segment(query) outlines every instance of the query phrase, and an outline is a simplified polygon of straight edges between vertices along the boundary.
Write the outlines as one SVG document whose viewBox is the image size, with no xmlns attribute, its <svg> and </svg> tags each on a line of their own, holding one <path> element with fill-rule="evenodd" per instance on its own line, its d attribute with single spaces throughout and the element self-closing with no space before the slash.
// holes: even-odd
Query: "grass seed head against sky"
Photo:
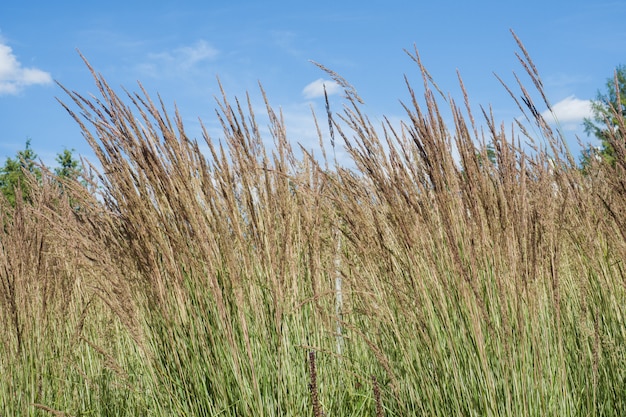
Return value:
<svg viewBox="0 0 626 417">
<path fill-rule="evenodd" d="M 77 52 L 77 48 L 119 93 L 122 86 L 135 92 L 139 80 L 151 95 L 159 92 L 167 106 L 178 106 L 190 135 L 200 139 L 199 117 L 217 141 L 221 137 L 214 111 L 219 77 L 228 96 L 243 99 L 249 90 L 255 108 L 263 109 L 258 83 L 262 83 L 272 105 L 283 109 L 290 139 L 313 149 L 317 140 L 310 114 L 311 105 L 323 115 L 323 86 L 325 82 L 336 112 L 341 109 L 341 92 L 310 60 L 321 63 L 347 79 L 364 99 L 366 112 L 375 123 L 385 115 L 393 121 L 405 117 L 398 100 L 409 101 L 403 77 L 405 73 L 419 95 L 422 84 L 418 69 L 402 50 L 416 48 L 440 88 L 461 103 L 462 99 L 456 72 L 460 72 L 477 116 L 480 105 L 493 107 L 495 118 L 509 123 L 521 113 L 493 75 L 494 71 L 513 86 L 513 72 L 524 73 L 515 56 L 517 48 L 509 30 L 515 30 L 534 60 L 570 145 L 575 146 L 577 134 L 589 141 L 580 126 L 583 118 L 589 115 L 589 99 L 593 99 L 619 64 L 626 64 L 626 29 L 622 23 L 626 12 L 625 1 L 495 1 L 367 2 L 345 1 L 290 2 L 120 1 L 99 2 L 67 1 L 59 3 L 38 0 L 30 2 L 2 2 L 0 12 L 0 160 L 13 155 L 31 138 L 32 146 L 46 164 L 54 164 L 54 155 L 67 147 L 91 158 L 91 153 L 76 124 L 55 100 L 69 101 L 53 80 L 83 95 L 97 92 L 92 79 Z"/>
</svg>

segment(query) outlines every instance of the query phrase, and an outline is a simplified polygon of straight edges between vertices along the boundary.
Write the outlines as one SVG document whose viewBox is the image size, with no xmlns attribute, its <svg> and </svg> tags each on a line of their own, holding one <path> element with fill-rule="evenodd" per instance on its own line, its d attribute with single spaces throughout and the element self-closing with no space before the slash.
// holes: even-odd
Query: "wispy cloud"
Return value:
<svg viewBox="0 0 626 417">
<path fill-rule="evenodd" d="M 27 86 L 41 84 L 48 84 L 52 82 L 52 78 L 50 74 L 37 68 L 27 68 L 23 67 L 14 54 L 12 48 L 0 41 L 0 95 L 12 95 L 17 94 Z"/>
<path fill-rule="evenodd" d="M 166 73 L 173 70 L 179 71 L 183 70 L 186 71 L 191 69 L 204 62 L 213 61 L 219 54 L 219 50 L 217 49 L 208 42 L 204 40 L 200 40 L 192 44 L 176 48 L 172 50 L 149 54 L 148 57 L 150 62 L 142 64 L 141 67 L 144 71 L 152 73 L 153 76 L 159 73 Z"/>
<path fill-rule="evenodd" d="M 588 75 L 582 75 L 563 73 L 558 73 L 554 74 L 551 74 L 545 77 L 544 78 L 544 84 L 553 88 L 562 88 L 574 86 L 593 81 Z"/>
<path fill-rule="evenodd" d="M 553 105 L 553 115 L 546 109 L 541 115 L 547 120 L 551 120 L 554 118 L 567 129 L 579 127 L 583 120 L 592 116 L 591 102 L 588 100 L 577 99 L 574 95 L 571 95 Z"/>
<path fill-rule="evenodd" d="M 326 80 L 321 78 L 316 80 L 305 86 L 302 92 L 303 96 L 308 99 L 318 98 L 324 96 L 324 86 L 328 95 L 338 94 L 341 90 L 341 87 L 335 82 L 331 80 Z"/>
<path fill-rule="evenodd" d="M 279 30 L 275 30 L 270 33 L 272 41 L 274 42 L 274 44 L 287 53 L 295 57 L 300 57 L 302 53 L 298 38 L 295 32 L 289 31 Z"/>
</svg>

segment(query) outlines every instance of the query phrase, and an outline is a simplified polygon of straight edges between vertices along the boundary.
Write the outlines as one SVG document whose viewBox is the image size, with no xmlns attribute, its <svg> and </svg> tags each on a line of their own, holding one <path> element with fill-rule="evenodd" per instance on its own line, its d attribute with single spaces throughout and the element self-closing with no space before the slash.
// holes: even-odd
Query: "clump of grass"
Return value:
<svg viewBox="0 0 626 417">
<path fill-rule="evenodd" d="M 131 340 L 131 333 L 136 327 L 124 312 L 121 304 L 129 301 L 125 279 L 115 288 L 109 284 L 122 280 L 121 263 L 110 261 L 115 248 L 107 247 L 113 229 L 102 206 L 83 184 L 67 181 L 62 191 L 53 175 L 45 170 L 41 182 L 30 176 L 32 192 L 27 203 L 19 194 L 14 208 L 5 200 L 1 200 L 0 257 L 0 332 L 3 342 L 0 346 L 0 415 L 42 415 L 34 410 L 48 410 L 75 415 L 77 410 L 107 410 L 114 414 L 129 403 L 133 378 L 119 376 L 111 367 L 112 351 L 118 362 L 130 361 L 129 371 L 135 367 L 133 360 L 139 339 Z M 110 356 L 102 357 L 94 348 L 99 345 Z M 80 201 L 80 209 L 73 205 L 75 201 Z M 114 280 L 105 284 L 104 276 Z M 128 405 L 128 411 L 137 409 Z"/>
<path fill-rule="evenodd" d="M 168 114 L 162 101 L 154 102 L 144 90 L 119 96 L 91 66 L 99 96 L 92 99 L 64 88 L 72 104 L 63 104 L 78 123 L 101 164 L 98 195 L 78 183 L 66 183 L 60 192 L 51 174 L 32 184 L 33 202 L 2 206 L 0 316 L 4 343 L 0 348 L 0 402 L 6 415 L 34 415 L 44 411 L 74 415 L 355 415 L 621 415 L 626 405 L 618 388 L 625 383 L 624 268 L 626 230 L 619 214 L 626 211 L 625 164 L 622 157 L 614 166 L 592 165 L 585 175 L 576 167 L 560 133 L 544 121 L 535 103 L 546 99 L 538 73 L 520 41 L 520 61 L 536 91 L 532 92 L 520 84 L 521 96 L 506 86 L 528 121 L 509 128 L 498 123 L 489 109 L 480 109 L 485 128 L 477 123 L 466 93 L 461 103 L 440 94 L 416 51 L 410 54 L 423 78 L 422 98 L 407 81 L 406 119 L 398 126 L 386 121 L 380 128 L 371 123 L 355 90 L 335 73 L 330 74 L 346 91 L 346 105 L 340 114 L 326 108 L 332 147 L 342 142 L 355 169 L 327 160 L 294 150 L 284 124 L 263 93 L 271 138 L 263 138 L 251 102 L 218 98 L 217 115 L 224 131 L 220 143 L 203 132 L 208 154 L 186 133 L 179 113 Z M 625 155 L 623 115 L 616 112 L 619 127 L 613 142 L 618 155 Z M 443 111 L 452 114 L 452 123 L 444 122 Z"/>
</svg>

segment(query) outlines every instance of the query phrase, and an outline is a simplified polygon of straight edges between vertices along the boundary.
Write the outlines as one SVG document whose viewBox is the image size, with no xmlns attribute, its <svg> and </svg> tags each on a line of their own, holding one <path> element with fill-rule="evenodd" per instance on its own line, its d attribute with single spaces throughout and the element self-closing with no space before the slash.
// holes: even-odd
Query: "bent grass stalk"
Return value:
<svg viewBox="0 0 626 417">
<path fill-rule="evenodd" d="M 608 166 L 592 162 L 586 176 L 577 169 L 562 140 L 542 119 L 533 96 L 546 100 L 536 68 L 521 45 L 520 60 L 538 92 L 521 88 L 523 100 L 506 87 L 542 136 L 534 139 L 524 124 L 505 129 L 488 109 L 482 109 L 485 129 L 475 120 L 462 82 L 464 109 L 439 91 L 416 52 L 411 55 L 424 79 L 422 98 L 407 81 L 406 119 L 398 125 L 386 120 L 380 128 L 371 123 L 354 88 L 333 72 L 328 73 L 346 89 L 346 107 L 337 114 L 326 108 L 333 149 L 342 141 L 352 168 L 313 157 L 308 151 L 294 152 L 285 125 L 262 90 L 271 138 L 262 138 L 250 95 L 244 102 L 221 95 L 216 106 L 224 137 L 218 142 L 203 132 L 208 154 L 186 132 L 179 112 L 169 113 L 160 97 L 155 103 L 146 92 L 117 94 L 90 65 L 100 96 L 91 98 L 63 88 L 71 104 L 63 104 L 82 129 L 103 168 L 96 178 L 99 191 L 72 181 L 61 188 L 49 172 L 40 183 L 31 177 L 32 203 L 1 201 L 0 300 L 0 376 L 0 414 L 5 415 L 218 415 L 222 416 L 379 415 L 518 415 L 531 416 L 622 415 L 626 402 L 620 390 L 626 379 L 626 332 L 624 324 L 626 232 L 619 214 L 626 211 L 625 161 Z M 618 155 L 624 155 L 624 116 L 615 113 L 618 129 L 613 140 Z M 528 135 L 529 144 L 520 143 L 516 132 Z"/>
</svg>

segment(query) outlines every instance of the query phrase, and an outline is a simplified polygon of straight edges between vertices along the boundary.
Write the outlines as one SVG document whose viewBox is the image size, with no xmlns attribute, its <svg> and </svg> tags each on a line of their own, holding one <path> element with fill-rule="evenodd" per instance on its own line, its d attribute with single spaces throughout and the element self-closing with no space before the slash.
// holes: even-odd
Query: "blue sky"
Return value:
<svg viewBox="0 0 626 417">
<path fill-rule="evenodd" d="M 558 110 L 562 128 L 573 146 L 590 99 L 594 97 L 618 64 L 626 64 L 626 1 L 434 1 L 316 1 L 312 2 L 246 1 L 144 1 L 136 0 L 99 2 L 75 1 L 52 2 L 35 0 L 27 2 L 5 1 L 0 4 L 0 160 L 15 154 L 30 137 L 32 146 L 46 164 L 54 165 L 54 155 L 67 147 L 90 158 L 92 154 L 75 123 L 55 100 L 70 101 L 53 80 L 84 95 L 95 92 L 93 81 L 76 50 L 80 50 L 114 88 L 135 90 L 139 79 L 151 94 L 160 93 L 166 104 L 178 106 L 191 136 L 201 137 L 197 118 L 201 118 L 215 139 L 219 139 L 213 97 L 219 94 L 216 76 L 220 78 L 229 97 L 244 97 L 249 90 L 256 109 L 263 106 L 257 83 L 262 82 L 271 104 L 284 110 L 290 139 L 313 148 L 316 140 L 309 107 L 323 114 L 323 99 L 319 93 L 320 80 L 329 78 L 309 61 L 318 61 L 348 79 L 365 101 L 364 111 L 375 121 L 385 115 L 394 120 L 405 118 L 398 100 L 409 101 L 403 77 L 406 73 L 419 93 L 422 87 L 417 68 L 402 50 L 417 47 L 424 63 L 443 91 L 462 101 L 455 72 L 459 69 L 477 115 L 479 105 L 492 106 L 497 119 L 510 123 L 520 113 L 492 73 L 497 73 L 507 82 L 514 83 L 512 71 L 523 72 L 515 56 L 517 49 L 509 30 L 513 29 L 523 41 L 541 74 L 549 100 Z M 339 95 L 332 98 L 337 111 L 341 105 Z"/>
</svg>

